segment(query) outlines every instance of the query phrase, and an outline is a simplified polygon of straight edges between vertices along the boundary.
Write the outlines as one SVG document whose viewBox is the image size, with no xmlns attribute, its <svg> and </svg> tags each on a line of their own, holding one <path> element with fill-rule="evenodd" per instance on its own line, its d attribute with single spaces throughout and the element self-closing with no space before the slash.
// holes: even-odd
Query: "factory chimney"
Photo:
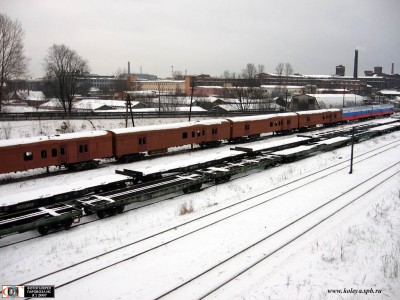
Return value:
<svg viewBox="0 0 400 300">
<path fill-rule="evenodd" d="M 358 50 L 355 50 L 354 66 L 354 69 L 353 78 L 356 79 L 358 78 Z"/>
<path fill-rule="evenodd" d="M 391 71 L 391 75 L 394 75 L 394 63 L 392 63 Z"/>
<path fill-rule="evenodd" d="M 130 75 L 130 61 L 128 61 L 128 75 Z"/>
</svg>

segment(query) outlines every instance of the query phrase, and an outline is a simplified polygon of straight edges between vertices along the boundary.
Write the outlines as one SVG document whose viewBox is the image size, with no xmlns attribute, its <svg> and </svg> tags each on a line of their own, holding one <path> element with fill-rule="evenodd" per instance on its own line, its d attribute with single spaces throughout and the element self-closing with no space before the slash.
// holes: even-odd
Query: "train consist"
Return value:
<svg viewBox="0 0 400 300">
<path fill-rule="evenodd" d="M 148 155 L 167 152 L 169 148 L 192 144 L 196 144 L 202 147 L 213 147 L 219 145 L 223 140 L 234 142 L 256 139 L 263 133 L 288 133 L 302 130 L 319 125 L 333 125 L 349 121 L 390 115 L 394 113 L 394 105 L 376 105 L 342 109 L 330 109 L 252 116 L 230 118 L 147 126 L 99 131 L 66 134 L 0 141 L 0 173 L 6 173 L 53 166 L 63 166 L 72 170 L 78 170 L 96 167 L 100 159 L 109 158 L 114 158 L 121 162 L 130 162 L 138 159 L 147 153 Z"/>
</svg>

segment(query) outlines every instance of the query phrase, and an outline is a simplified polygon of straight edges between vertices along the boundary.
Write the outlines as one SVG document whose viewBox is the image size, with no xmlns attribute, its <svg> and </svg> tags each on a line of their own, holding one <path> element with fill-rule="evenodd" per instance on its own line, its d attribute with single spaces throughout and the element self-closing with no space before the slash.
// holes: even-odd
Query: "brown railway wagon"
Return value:
<svg viewBox="0 0 400 300">
<path fill-rule="evenodd" d="M 75 133 L 19 139 L 7 140 L 0 141 L 0 173 L 4 173 L 29 170 L 30 169 L 64 165 L 69 167 L 86 162 L 92 162 L 94 159 L 112 157 L 112 134 L 106 131 L 96 131 L 92 132 Z"/>
<path fill-rule="evenodd" d="M 231 122 L 231 139 L 234 140 L 239 139 L 243 137 L 258 137 L 262 133 L 291 131 L 298 128 L 298 115 L 294 113 L 283 113 L 279 114 L 273 114 L 256 116 L 236 117 L 227 119 Z"/>
<path fill-rule="evenodd" d="M 342 121 L 342 111 L 339 109 L 324 109 L 322 110 L 307 111 L 301 112 L 297 112 L 297 113 L 299 117 L 299 128 L 315 127 L 316 125 L 325 124 L 334 124 L 338 123 Z"/>
<path fill-rule="evenodd" d="M 157 125 L 145 126 L 130 128 L 125 128 L 110 130 L 113 134 L 114 154 L 117 159 L 123 161 L 128 157 L 133 157 L 142 153 L 152 154 L 162 152 L 166 152 L 168 148 L 192 144 L 197 144 L 203 146 L 212 146 L 217 144 L 222 140 L 229 139 L 230 133 L 229 122 L 222 119 L 214 119 L 195 122 L 188 122 Z"/>
</svg>

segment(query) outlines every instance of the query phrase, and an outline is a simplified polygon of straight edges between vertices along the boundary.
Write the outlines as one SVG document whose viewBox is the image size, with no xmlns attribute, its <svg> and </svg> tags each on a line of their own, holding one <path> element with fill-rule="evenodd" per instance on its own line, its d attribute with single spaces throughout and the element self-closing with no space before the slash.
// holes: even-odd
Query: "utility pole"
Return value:
<svg viewBox="0 0 400 300">
<path fill-rule="evenodd" d="M 160 87 L 160 83 L 158 83 L 158 106 L 159 118 L 161 114 L 161 102 Z"/>
<path fill-rule="evenodd" d="M 193 100 L 194 86 L 194 77 L 190 77 L 191 83 L 191 99 L 190 103 L 189 118 L 189 123 L 191 120 L 192 104 Z"/>
<path fill-rule="evenodd" d="M 351 148 L 351 153 L 350 166 L 350 170 L 349 174 L 352 174 L 353 170 L 353 157 L 354 141 L 355 127 L 353 127 L 352 130 Z"/>
<path fill-rule="evenodd" d="M 288 94 L 288 90 L 286 90 L 285 93 L 285 113 L 287 110 L 287 104 L 288 104 L 287 100 Z"/>
<path fill-rule="evenodd" d="M 128 93 L 126 97 L 126 119 L 125 117 L 126 125 L 126 129 L 128 126 L 128 108 L 129 106 L 130 116 L 131 114 L 132 127 L 135 127 L 133 115 L 131 101 L 129 93 Z"/>
</svg>

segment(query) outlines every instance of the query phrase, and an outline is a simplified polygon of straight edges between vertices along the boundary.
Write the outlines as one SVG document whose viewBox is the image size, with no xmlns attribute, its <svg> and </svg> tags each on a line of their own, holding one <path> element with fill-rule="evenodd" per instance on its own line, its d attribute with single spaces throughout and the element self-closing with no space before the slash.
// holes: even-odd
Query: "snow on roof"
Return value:
<svg viewBox="0 0 400 300">
<path fill-rule="evenodd" d="M 343 107 L 343 103 L 344 101 L 344 106 L 353 106 L 362 105 L 364 102 L 364 97 L 354 94 L 307 94 L 308 96 L 315 97 L 318 103 L 321 108 L 339 108 Z"/>
<path fill-rule="evenodd" d="M 113 129 L 109 131 L 119 134 L 130 133 L 147 131 L 160 130 L 176 129 L 179 128 L 200 125 L 220 125 L 228 122 L 224 119 L 212 119 L 210 120 L 205 120 L 193 122 L 182 122 L 178 123 L 162 124 L 143 126 L 127 128 L 123 128 Z"/>
<path fill-rule="evenodd" d="M 255 121 L 269 120 L 269 119 L 277 117 L 290 117 L 290 116 L 294 117 L 298 115 L 295 113 L 282 113 L 280 114 L 274 114 L 262 115 L 250 116 L 236 117 L 228 118 L 228 120 L 230 120 L 234 122 L 238 122 Z"/>
<path fill-rule="evenodd" d="M 82 132 L 70 133 L 53 135 L 49 136 L 42 136 L 23 138 L 4 140 L 0 140 L 0 147 L 20 145 L 23 144 L 30 144 L 40 142 L 60 140 L 86 138 L 102 136 L 106 135 L 109 132 L 101 130 L 95 130 L 97 131 Z"/>
<path fill-rule="evenodd" d="M 46 98 L 43 92 L 41 91 L 40 91 L 20 90 L 15 92 L 20 99 L 24 100 L 35 101 L 44 101 Z"/>
<path fill-rule="evenodd" d="M 78 109 L 85 109 L 94 110 L 103 106 L 107 106 L 115 108 L 125 108 L 126 106 L 125 101 L 117 100 L 111 100 L 91 99 L 82 99 L 82 100 L 76 103 L 74 103 L 73 108 Z M 132 106 L 134 106 L 138 104 L 140 102 L 136 101 L 131 101 Z"/>
<path fill-rule="evenodd" d="M 258 103 L 243 104 L 243 107 L 247 108 L 247 110 L 258 110 L 262 109 L 275 110 L 280 110 L 282 107 L 275 103 L 260 103 L 262 102 Z M 240 109 L 240 104 L 238 103 L 226 103 L 228 104 L 223 104 L 217 105 L 213 108 L 220 108 L 226 111 L 239 111 Z"/>
<path fill-rule="evenodd" d="M 330 112 L 340 112 L 341 110 L 337 108 L 333 108 L 335 109 L 328 109 L 314 110 L 300 111 L 296 112 L 297 114 L 302 115 L 316 114 Z"/>
<path fill-rule="evenodd" d="M 274 85 L 261 85 L 261 88 L 264 89 L 273 89 L 277 88 L 286 89 L 299 89 L 299 90 L 304 88 L 304 86 L 290 86 Z"/>
<path fill-rule="evenodd" d="M 55 98 L 53 98 L 48 101 L 40 105 L 39 107 L 62 107 L 62 105 L 59 99 Z"/>
<path fill-rule="evenodd" d="M 380 93 L 384 95 L 396 95 L 400 96 L 400 91 L 394 90 L 381 90 Z"/>
<path fill-rule="evenodd" d="M 201 88 L 212 89 L 224 89 L 224 87 L 220 86 L 197 86 L 197 88 Z"/>
</svg>

